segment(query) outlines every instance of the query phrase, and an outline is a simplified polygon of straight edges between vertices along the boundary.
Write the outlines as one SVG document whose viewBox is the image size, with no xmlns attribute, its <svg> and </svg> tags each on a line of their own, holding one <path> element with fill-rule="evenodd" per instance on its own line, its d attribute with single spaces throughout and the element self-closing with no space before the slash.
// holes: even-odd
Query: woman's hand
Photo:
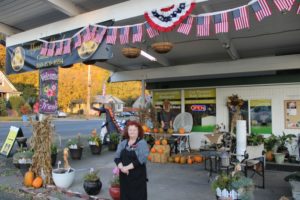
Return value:
<svg viewBox="0 0 300 200">
<path fill-rule="evenodd" d="M 129 175 L 129 170 L 127 166 L 125 167 L 123 167 L 120 169 L 122 173 L 123 172 L 125 174 Z"/>
</svg>

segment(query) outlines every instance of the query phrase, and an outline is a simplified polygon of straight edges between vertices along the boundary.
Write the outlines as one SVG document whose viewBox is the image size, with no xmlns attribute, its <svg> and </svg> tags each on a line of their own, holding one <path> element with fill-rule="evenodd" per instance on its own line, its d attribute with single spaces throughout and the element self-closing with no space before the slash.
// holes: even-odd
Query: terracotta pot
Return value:
<svg viewBox="0 0 300 200">
<path fill-rule="evenodd" d="M 125 57 L 130 58 L 137 58 L 140 54 L 141 50 L 138 48 L 133 48 L 127 47 L 129 48 L 124 48 L 122 49 L 122 53 Z"/>
<path fill-rule="evenodd" d="M 273 155 L 273 151 L 271 150 L 272 151 L 267 151 L 266 156 L 266 160 L 269 161 L 273 161 L 274 157 Z"/>
<path fill-rule="evenodd" d="M 173 48 L 173 44 L 169 42 L 158 42 L 151 45 L 151 46 L 154 50 L 156 52 L 162 54 L 168 53 Z"/>
<path fill-rule="evenodd" d="M 109 190 L 110 196 L 111 196 L 113 200 L 120 200 L 120 187 L 110 187 Z"/>
</svg>

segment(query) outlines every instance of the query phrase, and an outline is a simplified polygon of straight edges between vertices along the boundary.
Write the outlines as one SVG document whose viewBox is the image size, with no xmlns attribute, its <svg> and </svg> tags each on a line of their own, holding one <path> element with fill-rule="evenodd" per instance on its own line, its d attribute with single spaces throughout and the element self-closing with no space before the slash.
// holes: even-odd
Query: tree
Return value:
<svg viewBox="0 0 300 200">
<path fill-rule="evenodd" d="M 20 107 L 24 105 L 25 103 L 25 101 L 23 97 L 19 96 L 11 96 L 9 99 L 10 104 L 12 109 L 18 112 L 19 114 L 20 112 Z"/>
<path fill-rule="evenodd" d="M 4 98 L 0 98 L 0 116 L 7 116 L 6 102 Z"/>
<path fill-rule="evenodd" d="M 6 50 L 4 46 L 0 44 L 0 71 L 5 71 L 5 64 L 6 54 Z"/>
<path fill-rule="evenodd" d="M 14 85 L 19 92 L 22 92 L 22 95 L 25 101 L 28 102 L 32 107 L 35 102 L 38 96 L 38 91 L 36 87 L 32 84 L 25 84 L 21 83 L 18 83 L 14 84 Z"/>
</svg>

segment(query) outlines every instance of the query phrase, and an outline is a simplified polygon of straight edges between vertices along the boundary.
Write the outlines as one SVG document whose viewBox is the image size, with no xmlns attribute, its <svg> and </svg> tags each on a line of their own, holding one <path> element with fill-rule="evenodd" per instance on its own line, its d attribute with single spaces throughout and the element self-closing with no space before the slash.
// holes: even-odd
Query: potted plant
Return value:
<svg viewBox="0 0 300 200">
<path fill-rule="evenodd" d="M 244 176 L 241 172 L 236 172 L 232 174 L 227 174 L 223 173 L 216 177 L 211 186 L 213 191 L 217 193 L 216 194 L 217 200 L 226 199 L 235 200 L 239 199 L 243 199 L 248 200 L 253 199 L 253 195 L 254 185 L 253 180 Z"/>
<path fill-rule="evenodd" d="M 90 149 L 92 153 L 92 154 L 96 155 L 94 154 L 100 154 L 102 149 L 102 143 L 100 138 L 99 135 L 97 135 L 96 129 L 94 129 L 91 134 L 91 135 L 88 140 L 89 142 Z"/>
<path fill-rule="evenodd" d="M 94 170 L 92 167 L 89 172 L 84 177 L 84 182 L 83 186 L 86 193 L 90 195 L 95 195 L 99 194 L 100 191 L 102 187 L 102 184 L 98 175 L 97 175 L 99 172 L 99 170 L 95 171 Z"/>
<path fill-rule="evenodd" d="M 80 160 L 82 155 L 83 148 L 83 144 L 82 146 L 80 139 L 80 134 L 78 134 L 77 138 L 70 139 L 68 142 L 68 146 L 70 153 L 72 159 L 76 160 Z"/>
<path fill-rule="evenodd" d="M 285 178 L 284 180 L 290 183 L 290 184 L 292 188 L 292 194 L 294 199 L 300 199 L 300 172 L 296 172 L 292 174 L 291 174 L 286 177 Z"/>
<path fill-rule="evenodd" d="M 278 164 L 282 164 L 284 161 L 285 157 L 288 157 L 289 155 L 288 148 L 285 146 L 288 141 L 289 144 L 292 140 L 292 138 L 297 137 L 293 134 L 285 134 L 283 131 L 283 134 L 278 136 L 277 137 L 277 143 L 278 147 L 277 149 L 277 153 L 274 153 L 276 163 Z"/>
<path fill-rule="evenodd" d="M 264 139 L 262 135 L 257 135 L 252 133 L 251 135 L 247 137 L 247 143 L 246 152 L 250 155 L 254 155 L 259 156 L 263 155 L 264 149 Z"/>
<path fill-rule="evenodd" d="M 119 168 L 117 167 L 116 166 L 113 170 L 113 180 L 111 181 L 111 185 L 109 189 L 109 192 L 113 200 L 120 200 L 120 185 L 119 172 Z"/>
<path fill-rule="evenodd" d="M 267 138 L 264 139 L 264 144 L 266 151 L 266 160 L 269 161 L 273 161 L 274 157 L 273 156 L 273 152 L 274 154 L 273 150 L 277 142 L 276 136 L 273 134 Z"/>
<path fill-rule="evenodd" d="M 20 170 L 24 177 L 25 174 L 29 169 L 32 163 L 33 151 L 31 150 L 25 150 L 21 149 L 20 152 L 15 153 L 13 156 L 13 164 Z"/>
<path fill-rule="evenodd" d="M 108 149 L 111 151 L 116 151 L 117 149 L 117 147 L 119 143 L 120 138 L 118 133 L 113 133 L 109 134 L 109 136 Z"/>
<path fill-rule="evenodd" d="M 57 157 L 57 151 L 58 153 L 57 149 L 57 146 L 55 144 L 51 144 L 51 165 L 54 166 L 55 166 Z"/>
</svg>

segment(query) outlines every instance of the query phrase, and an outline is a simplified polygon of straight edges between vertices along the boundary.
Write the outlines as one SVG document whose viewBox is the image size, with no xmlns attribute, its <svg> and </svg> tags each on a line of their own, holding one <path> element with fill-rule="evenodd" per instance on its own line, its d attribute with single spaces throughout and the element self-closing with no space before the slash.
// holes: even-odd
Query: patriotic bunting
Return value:
<svg viewBox="0 0 300 200">
<path fill-rule="evenodd" d="M 120 29 L 120 33 L 119 38 L 120 36 L 120 44 L 123 44 L 121 45 L 129 43 L 129 32 L 130 28 L 128 27 L 124 27 Z"/>
<path fill-rule="evenodd" d="M 40 51 L 40 55 L 47 56 L 58 56 L 72 53 L 71 52 L 71 48 L 77 48 L 81 46 L 83 42 L 92 40 L 99 44 L 102 42 L 104 37 L 106 36 L 106 44 L 115 44 L 118 37 L 122 45 L 129 43 L 130 37 L 132 37 L 132 43 L 141 42 L 143 35 L 143 27 L 144 27 L 150 39 L 159 35 L 159 32 L 164 32 L 171 31 L 175 26 L 179 25 L 177 31 L 178 32 L 186 35 L 190 34 L 193 24 L 194 17 L 196 20 L 196 36 L 201 37 L 210 36 L 210 21 L 213 21 L 216 34 L 223 33 L 227 33 L 229 29 L 228 13 L 231 13 L 232 18 L 234 25 L 236 31 L 250 28 L 248 6 L 252 8 L 258 21 L 261 21 L 272 14 L 269 6 L 266 0 L 252 0 L 247 5 L 222 11 L 189 16 L 195 6 L 194 2 L 190 4 L 183 3 L 147 13 L 145 15 L 147 21 L 142 23 L 132 25 L 120 26 L 112 26 L 110 27 L 98 25 L 91 25 L 83 28 L 70 38 L 49 42 L 41 39 L 42 45 Z M 274 4 L 280 12 L 290 11 L 295 3 L 295 0 L 273 0 Z M 296 5 L 298 6 L 296 13 L 300 16 L 300 5 Z"/>
<path fill-rule="evenodd" d="M 197 36 L 209 36 L 210 30 L 209 32 L 210 22 L 210 16 L 198 16 L 197 19 Z"/>
<path fill-rule="evenodd" d="M 236 30 L 240 30 L 243 29 L 248 28 L 250 27 L 249 23 L 249 19 L 246 7 L 242 7 L 238 9 L 237 9 L 232 12 L 233 14 L 234 23 L 235 27 Z"/>
<path fill-rule="evenodd" d="M 189 34 L 192 27 L 193 19 L 193 17 L 189 16 L 191 17 L 189 17 L 182 22 L 179 27 L 177 31 L 177 32 L 182 33 L 186 35 L 188 35 Z"/>
<path fill-rule="evenodd" d="M 270 16 L 271 14 L 270 8 L 269 7 L 267 3 L 266 4 L 266 0 L 259 0 L 255 2 L 251 5 L 253 9 L 258 20 L 259 21 L 263 20 L 266 17 Z"/>
<path fill-rule="evenodd" d="M 133 43 L 137 42 L 141 42 L 142 38 L 142 24 L 138 24 L 140 25 L 133 26 L 132 29 L 132 41 Z"/>
<path fill-rule="evenodd" d="M 216 34 L 220 33 L 224 33 L 228 32 L 228 22 L 227 13 L 220 13 L 222 14 L 218 14 L 214 15 L 215 30 Z"/>
<path fill-rule="evenodd" d="M 114 44 L 116 43 L 117 33 L 117 28 L 109 28 L 107 32 L 106 41 L 107 44 Z"/>
</svg>

